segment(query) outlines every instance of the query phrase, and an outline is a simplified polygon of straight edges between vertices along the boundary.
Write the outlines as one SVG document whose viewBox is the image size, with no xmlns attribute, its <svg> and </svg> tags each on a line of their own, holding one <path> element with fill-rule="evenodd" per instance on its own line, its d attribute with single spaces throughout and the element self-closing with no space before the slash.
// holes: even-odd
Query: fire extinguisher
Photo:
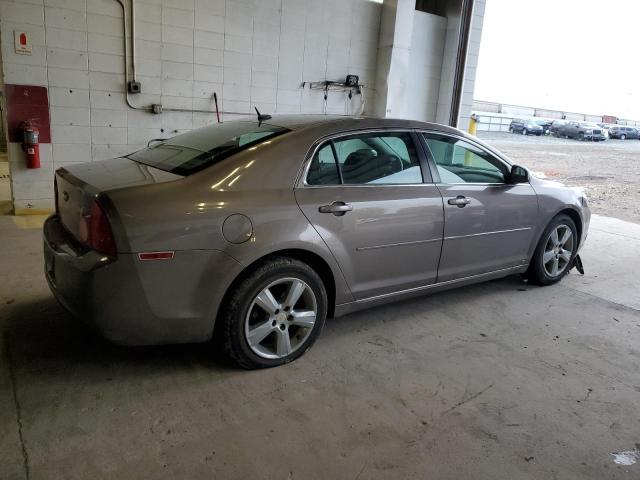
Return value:
<svg viewBox="0 0 640 480">
<path fill-rule="evenodd" d="M 37 127 L 33 126 L 31 122 L 28 121 L 23 123 L 23 139 L 22 148 L 26 155 L 26 160 L 27 168 L 33 169 L 40 168 L 39 143 L 39 131 Z"/>
</svg>

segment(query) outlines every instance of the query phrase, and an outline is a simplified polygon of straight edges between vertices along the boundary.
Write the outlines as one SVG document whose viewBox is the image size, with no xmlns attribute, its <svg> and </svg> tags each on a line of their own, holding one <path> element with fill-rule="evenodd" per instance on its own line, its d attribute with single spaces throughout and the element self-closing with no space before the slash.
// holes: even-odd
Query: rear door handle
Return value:
<svg viewBox="0 0 640 480">
<path fill-rule="evenodd" d="M 353 210 L 353 206 L 340 201 L 336 201 L 328 205 L 324 205 L 319 207 L 318 211 L 321 213 L 330 213 L 336 216 L 341 216 L 348 212 Z"/>
<path fill-rule="evenodd" d="M 448 205 L 453 205 L 457 206 L 461 208 L 465 207 L 467 204 L 471 203 L 471 199 L 467 198 L 463 195 L 459 195 L 455 198 L 451 198 L 447 200 Z"/>
</svg>

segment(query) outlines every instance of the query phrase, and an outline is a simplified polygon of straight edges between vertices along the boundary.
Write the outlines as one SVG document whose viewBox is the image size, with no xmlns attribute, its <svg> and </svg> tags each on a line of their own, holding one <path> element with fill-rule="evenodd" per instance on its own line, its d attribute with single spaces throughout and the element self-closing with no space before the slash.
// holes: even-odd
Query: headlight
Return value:
<svg viewBox="0 0 640 480">
<path fill-rule="evenodd" d="M 585 131 L 585 133 L 590 134 L 594 133 L 592 132 L 594 131 L 589 129 Z"/>
</svg>

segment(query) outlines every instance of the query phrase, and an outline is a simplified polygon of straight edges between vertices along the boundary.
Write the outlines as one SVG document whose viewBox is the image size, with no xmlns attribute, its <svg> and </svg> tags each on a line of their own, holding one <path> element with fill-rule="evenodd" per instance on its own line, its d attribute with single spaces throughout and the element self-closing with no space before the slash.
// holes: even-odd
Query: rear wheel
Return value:
<svg viewBox="0 0 640 480">
<path fill-rule="evenodd" d="M 226 353 L 241 367 L 249 369 L 273 367 L 293 361 L 304 354 L 319 336 L 325 322 L 327 311 L 327 295 L 323 282 L 314 270 L 304 263 L 290 258 L 280 257 L 271 260 L 263 264 L 239 283 L 223 308 L 220 320 L 223 324 L 222 333 Z"/>
<path fill-rule="evenodd" d="M 577 231 L 574 221 L 569 216 L 562 214 L 554 218 L 546 228 L 536 248 L 530 265 L 526 275 L 529 280 L 540 285 L 548 285 L 558 282 L 570 269 L 577 251 L 578 242 Z"/>
</svg>

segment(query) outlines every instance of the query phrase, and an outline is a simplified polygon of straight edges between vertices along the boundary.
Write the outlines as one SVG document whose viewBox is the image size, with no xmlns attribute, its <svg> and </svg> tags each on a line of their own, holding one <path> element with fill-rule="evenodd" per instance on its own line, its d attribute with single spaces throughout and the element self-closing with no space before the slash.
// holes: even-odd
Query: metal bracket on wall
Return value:
<svg viewBox="0 0 640 480">
<path fill-rule="evenodd" d="M 303 89 L 308 86 L 309 90 L 322 90 L 324 93 L 324 103 L 323 108 L 325 115 L 327 112 L 327 103 L 329 91 L 333 91 L 346 93 L 349 101 L 352 99 L 354 94 L 361 96 L 361 105 L 359 115 L 363 114 L 365 105 L 364 90 L 364 85 L 360 84 L 358 76 L 354 75 L 347 75 L 345 82 L 331 81 L 327 80 L 311 82 L 303 81 L 299 87 Z"/>
</svg>

